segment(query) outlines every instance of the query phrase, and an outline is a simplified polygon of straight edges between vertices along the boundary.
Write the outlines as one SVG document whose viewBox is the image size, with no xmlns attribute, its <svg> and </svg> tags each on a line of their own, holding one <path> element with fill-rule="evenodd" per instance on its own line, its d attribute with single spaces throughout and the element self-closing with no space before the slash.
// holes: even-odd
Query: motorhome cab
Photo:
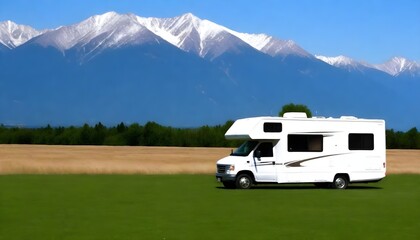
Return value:
<svg viewBox="0 0 420 240">
<path fill-rule="evenodd" d="M 376 182 L 385 177 L 386 169 L 385 120 L 360 119 L 353 117 L 329 118 L 307 118 L 305 113 L 287 113 L 282 117 L 260 117 L 240 119 L 234 122 L 224 136 L 228 139 L 244 139 L 244 143 L 229 156 L 218 161 L 216 177 L 225 187 L 246 189 L 257 183 L 313 183 L 322 187 L 331 186 L 338 189 L 345 189 L 349 183 L 364 182 Z"/>
</svg>

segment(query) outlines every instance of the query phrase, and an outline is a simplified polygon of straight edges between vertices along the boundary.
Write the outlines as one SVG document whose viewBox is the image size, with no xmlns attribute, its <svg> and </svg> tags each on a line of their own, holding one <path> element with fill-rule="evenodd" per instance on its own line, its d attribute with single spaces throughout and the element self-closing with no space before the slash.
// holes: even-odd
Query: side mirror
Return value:
<svg viewBox="0 0 420 240">
<path fill-rule="evenodd" d="M 255 150 L 254 153 L 254 157 L 260 159 L 261 157 L 261 151 L 259 150 Z"/>
</svg>

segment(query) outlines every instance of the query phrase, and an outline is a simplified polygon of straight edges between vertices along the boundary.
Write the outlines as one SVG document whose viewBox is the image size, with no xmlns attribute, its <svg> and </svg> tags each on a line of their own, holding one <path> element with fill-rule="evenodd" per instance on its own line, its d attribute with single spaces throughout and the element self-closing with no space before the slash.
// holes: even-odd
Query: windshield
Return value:
<svg viewBox="0 0 420 240">
<path fill-rule="evenodd" d="M 245 142 L 230 155 L 235 156 L 248 156 L 249 154 L 255 147 L 258 143 L 258 141 L 247 141 Z"/>
</svg>

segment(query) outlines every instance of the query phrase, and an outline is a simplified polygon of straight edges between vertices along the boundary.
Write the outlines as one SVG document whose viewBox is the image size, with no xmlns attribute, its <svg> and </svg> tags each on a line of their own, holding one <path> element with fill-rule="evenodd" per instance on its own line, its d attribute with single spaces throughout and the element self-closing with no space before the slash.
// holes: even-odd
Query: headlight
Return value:
<svg viewBox="0 0 420 240">
<path fill-rule="evenodd" d="M 235 166 L 234 165 L 230 165 L 227 169 L 226 173 L 229 174 L 235 170 Z"/>
</svg>

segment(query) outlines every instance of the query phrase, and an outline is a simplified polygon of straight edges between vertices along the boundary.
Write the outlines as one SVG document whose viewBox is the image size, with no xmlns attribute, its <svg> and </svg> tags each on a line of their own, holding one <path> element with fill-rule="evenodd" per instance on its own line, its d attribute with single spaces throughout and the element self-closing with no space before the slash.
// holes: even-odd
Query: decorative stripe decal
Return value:
<svg viewBox="0 0 420 240">
<path fill-rule="evenodd" d="M 292 134 L 299 134 L 297 135 L 302 134 L 328 134 L 335 133 L 339 133 L 342 131 L 314 131 L 312 132 L 299 132 L 289 133 Z"/>
<path fill-rule="evenodd" d="M 312 160 L 317 159 L 333 156 L 349 154 L 347 153 L 341 153 L 339 154 L 333 154 L 321 156 L 311 158 L 300 160 L 298 160 L 287 162 L 284 164 L 286 167 L 305 167 L 301 165 L 301 163 Z"/>
<path fill-rule="evenodd" d="M 276 165 L 274 161 L 269 161 L 271 162 L 262 162 L 255 165 L 256 166 L 263 166 L 272 165 Z"/>
</svg>

